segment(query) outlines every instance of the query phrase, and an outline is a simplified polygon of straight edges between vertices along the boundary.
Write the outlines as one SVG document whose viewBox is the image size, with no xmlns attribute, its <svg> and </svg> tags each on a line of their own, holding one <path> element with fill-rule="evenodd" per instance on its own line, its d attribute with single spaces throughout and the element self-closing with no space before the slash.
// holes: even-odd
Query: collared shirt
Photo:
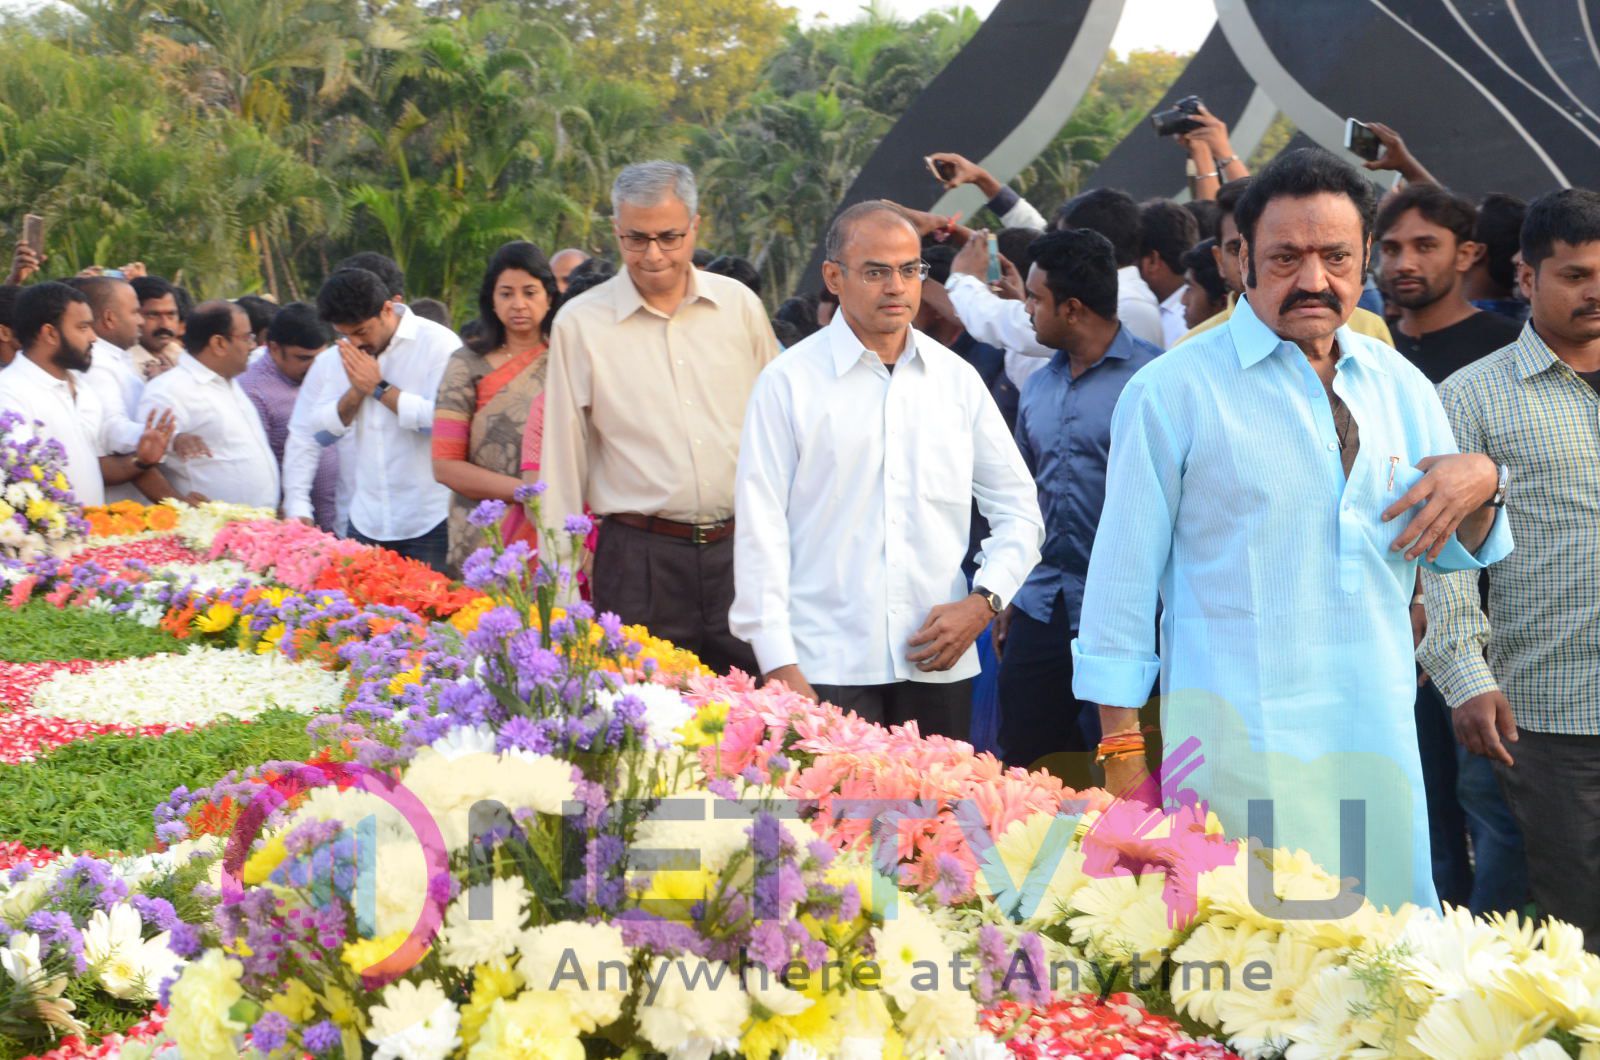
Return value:
<svg viewBox="0 0 1600 1060">
<path fill-rule="evenodd" d="M 1377 339 L 1391 346 L 1395 345 L 1392 333 L 1384 319 L 1378 315 L 1358 306 L 1352 313 L 1346 326 L 1356 333 Z M 1239 296 L 1230 294 L 1230 301 L 1226 308 L 1192 328 L 1181 337 L 1180 343 L 1226 323 L 1231 317 L 1237 304 L 1242 300 Z"/>
<path fill-rule="evenodd" d="M 1159 309 L 1163 333 L 1162 349 L 1169 349 L 1176 345 L 1187 331 L 1186 310 L 1183 300 L 1188 284 L 1182 284 L 1165 299 L 1159 302 Z"/>
<path fill-rule="evenodd" d="M 175 366 L 179 357 L 185 352 L 180 342 L 172 339 L 160 351 L 153 351 L 140 343 L 130 348 L 128 352 L 131 363 L 146 381 Z"/>
<path fill-rule="evenodd" d="M 310 445 L 332 445 L 347 434 L 355 437 L 351 448 L 341 452 L 341 476 L 355 470 L 348 524 L 375 541 L 400 541 L 418 537 L 444 522 L 448 515 L 450 490 L 436 481 L 432 471 L 431 434 L 435 397 L 450 355 L 462 345 L 455 333 L 397 304 L 399 319 L 393 338 L 377 360 L 384 380 L 400 390 L 397 413 L 374 398 L 363 399 L 351 425 L 340 420 L 337 405 L 350 386 L 337 345 L 319 354 L 302 386 L 291 421 L 291 438 L 285 453 L 285 515 L 290 518 L 312 516 L 310 488 L 318 462 Z"/>
<path fill-rule="evenodd" d="M 1038 559 L 1044 529 L 1032 481 L 996 405 L 975 370 L 951 351 L 914 329 L 893 373 L 859 341 L 841 310 L 825 328 L 788 350 L 761 375 L 751 396 L 739 455 L 735 549 L 736 597 L 728 618 L 731 632 L 751 643 L 763 672 L 796 662 L 810 682 L 867 686 L 906 680 L 941 683 L 965 679 L 980 670 L 974 647 L 948 671 L 924 673 L 906 659 L 909 640 L 935 606 L 960 600 L 969 593 L 961 567 L 968 543 L 970 505 L 974 499 L 991 526 L 974 583 L 1009 601 Z"/>
<path fill-rule="evenodd" d="M 238 379 L 239 385 L 260 416 L 271 451 L 282 466 L 290 421 L 301 384 L 285 375 L 271 356 L 256 360 Z M 337 498 L 339 475 L 338 450 L 336 446 L 316 447 L 318 460 L 310 492 L 310 499 L 317 526 L 334 533 L 339 529 Z"/>
<path fill-rule="evenodd" d="M 169 452 L 162 468 L 177 493 L 199 492 L 210 499 L 277 510 L 279 499 L 279 471 L 259 415 L 236 379 L 225 378 L 186 352 L 175 367 L 152 380 L 144 389 L 139 411 L 142 418 L 157 410 L 171 410 L 177 432 L 196 436 L 205 443 L 212 455 L 187 459 Z"/>
<path fill-rule="evenodd" d="M 1506 694 L 1518 727 L 1546 733 L 1600 735 L 1600 396 L 1568 365 L 1559 359 L 1529 322 L 1514 343 L 1453 374 L 1440 388 L 1441 399 L 1463 450 L 1484 453 L 1510 469 L 1505 511 L 1518 547 L 1489 573 L 1488 616 L 1481 610 L 1477 579 L 1471 575 L 1423 576 L 1429 629 L 1417 655 L 1451 707 L 1498 688 Z"/>
<path fill-rule="evenodd" d="M 963 273 L 952 273 L 945 285 L 952 304 L 963 325 L 977 340 L 1007 350 L 1007 372 L 1019 389 L 1057 352 L 1038 341 L 1024 303 L 995 295 L 979 278 Z M 1164 345 L 1159 303 L 1134 266 L 1118 269 L 1118 318 L 1132 335 L 1161 349 Z"/>
<path fill-rule="evenodd" d="M 75 499 L 83 506 L 105 504 L 105 488 L 98 458 L 110 453 L 107 422 L 98 397 L 78 373 L 69 373 L 72 380 L 56 378 L 20 352 L 6 368 L 0 371 L 0 407 L 19 413 L 30 423 L 36 423 L 39 436 L 56 439 L 64 449 L 66 457 L 66 474 Z"/>
<path fill-rule="evenodd" d="M 1101 359 L 1074 380 L 1067 352 L 1058 352 L 1024 389 L 1017 418 L 1016 437 L 1025 462 L 1035 481 L 1047 531 L 1041 559 L 1016 597 L 1015 607 L 1042 623 L 1049 623 L 1058 594 L 1064 599 L 1070 630 L 1078 630 L 1085 576 L 1105 497 L 1105 479 L 1113 410 L 1124 387 L 1136 372 L 1162 352 L 1121 327 Z"/>
<path fill-rule="evenodd" d="M 1164 748 L 1199 740 L 1202 760 L 1182 784 L 1207 799 L 1232 834 L 1248 833 L 1251 801 L 1267 800 L 1276 818 L 1273 845 L 1306 849 L 1319 864 L 1340 865 L 1342 799 L 1355 799 L 1364 813 L 1368 897 L 1376 904 L 1435 903 L 1414 712 L 1415 669 L 1409 613 L 1418 563 L 1389 548 L 1412 516 L 1382 522 L 1381 511 L 1423 477 L 1417 461 L 1458 451 L 1434 386 L 1393 348 L 1341 326 L 1333 388 L 1360 425 L 1362 444 L 1347 480 L 1326 388 L 1299 347 L 1275 334 L 1241 301 L 1229 322 L 1155 359 L 1128 383 L 1114 412 L 1105 504 L 1090 563 L 1079 636 L 1073 641 L 1074 693 L 1081 700 L 1121 707 L 1141 707 L 1160 676 Z M 1453 537 L 1433 567 L 1440 570 L 1480 569 L 1511 551 L 1507 520 L 1499 517 L 1475 558 Z M 1154 643 L 1158 594 L 1162 605 L 1159 656 Z"/>
<path fill-rule="evenodd" d="M 727 520 L 734 511 L 734 474 L 746 403 L 759 372 L 779 353 L 776 340 L 761 302 L 743 283 L 718 275 L 691 269 L 686 297 L 670 316 L 648 306 L 626 270 L 562 307 L 556 318 L 550 348 L 541 473 L 548 487 L 542 503 L 545 520 L 555 526 L 587 505 L 597 514 L 634 513 L 701 525 Z"/>
<path fill-rule="evenodd" d="M 91 367 L 81 375 L 99 399 L 107 420 L 112 452 L 133 452 L 144 429 L 137 414 L 144 382 L 127 351 L 97 336 L 91 347 Z"/>
</svg>

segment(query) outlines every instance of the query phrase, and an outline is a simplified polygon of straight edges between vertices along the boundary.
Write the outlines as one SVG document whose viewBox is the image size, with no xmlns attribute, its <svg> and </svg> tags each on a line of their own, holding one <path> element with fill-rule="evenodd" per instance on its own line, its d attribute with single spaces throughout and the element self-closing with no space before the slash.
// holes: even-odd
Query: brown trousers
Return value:
<svg viewBox="0 0 1600 1060">
<path fill-rule="evenodd" d="M 654 634 L 698 655 L 702 662 L 721 675 L 735 667 L 758 677 L 756 660 L 749 645 L 730 634 L 727 615 L 734 599 L 733 537 L 705 546 L 605 520 L 601 525 L 592 568 L 592 593 L 595 610 L 615 612 L 627 624 L 643 624 Z"/>
</svg>

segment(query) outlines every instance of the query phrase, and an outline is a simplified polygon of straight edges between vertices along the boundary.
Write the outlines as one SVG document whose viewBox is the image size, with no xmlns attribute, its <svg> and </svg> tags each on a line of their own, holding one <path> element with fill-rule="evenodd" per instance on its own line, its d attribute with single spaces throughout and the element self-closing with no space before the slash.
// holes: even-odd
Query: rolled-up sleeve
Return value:
<svg viewBox="0 0 1600 1060">
<path fill-rule="evenodd" d="M 991 531 L 982 543 L 974 583 L 999 596 L 1008 605 L 1039 561 L 1045 532 L 1036 485 L 1014 437 L 1010 433 L 994 400 L 983 388 L 975 372 L 962 373 L 971 377 L 968 399 L 975 412 L 973 431 L 973 496 Z"/>
<path fill-rule="evenodd" d="M 1430 454 L 1485 453 L 1480 422 L 1471 395 L 1445 382 L 1437 392 L 1428 386 L 1422 398 L 1425 403 Z M 1506 557 L 1512 550 L 1514 543 L 1505 511 L 1502 507 L 1496 512 L 1490 531 L 1475 553 L 1469 552 L 1453 533 L 1436 560 L 1422 560 L 1425 569 L 1441 574 L 1457 571 L 1479 571 Z"/>
<path fill-rule="evenodd" d="M 794 435 L 787 381 L 770 369 L 759 375 L 746 410 L 738 456 L 735 489 L 735 598 L 728 615 L 730 632 L 751 645 L 763 674 L 798 661 L 790 614 L 791 555 L 788 504 L 799 455 Z"/>
<path fill-rule="evenodd" d="M 1022 302 L 999 298 L 975 277 L 962 273 L 953 273 L 945 284 L 950 300 L 965 329 L 977 341 L 1032 357 L 1046 358 L 1054 356 L 1056 351 L 1039 343 Z"/>
<path fill-rule="evenodd" d="M 1156 609 L 1161 578 L 1169 562 L 1181 490 L 1186 443 L 1147 381 L 1136 376 L 1122 393 L 1112 418 L 1106 497 L 1089 564 L 1078 637 L 1072 643 L 1074 696 L 1082 700 L 1113 707 L 1136 708 L 1143 706 L 1161 669 L 1155 646 Z"/>
</svg>

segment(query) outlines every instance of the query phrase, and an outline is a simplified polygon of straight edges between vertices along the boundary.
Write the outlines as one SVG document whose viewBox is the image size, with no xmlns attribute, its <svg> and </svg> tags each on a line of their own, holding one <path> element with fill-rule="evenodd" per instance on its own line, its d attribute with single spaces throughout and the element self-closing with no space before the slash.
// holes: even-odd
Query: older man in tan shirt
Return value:
<svg viewBox="0 0 1600 1060">
<path fill-rule="evenodd" d="M 734 594 L 733 561 L 734 478 L 745 407 L 757 375 L 780 352 L 763 306 L 739 281 L 693 269 L 697 196 L 692 172 L 679 164 L 657 161 L 628 166 L 613 186 L 614 223 L 625 270 L 561 308 L 553 328 L 541 460 L 546 521 L 556 524 L 585 507 L 602 520 L 592 571 L 593 603 L 695 652 L 719 673 L 733 666 L 755 673 L 755 661 L 747 645 L 729 632 L 727 618 Z"/>
</svg>

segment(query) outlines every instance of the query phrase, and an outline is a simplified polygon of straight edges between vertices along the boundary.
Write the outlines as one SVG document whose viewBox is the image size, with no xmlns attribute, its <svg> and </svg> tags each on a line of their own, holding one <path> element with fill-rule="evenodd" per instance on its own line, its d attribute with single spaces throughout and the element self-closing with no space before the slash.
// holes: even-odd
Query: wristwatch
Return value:
<svg viewBox="0 0 1600 1060">
<path fill-rule="evenodd" d="M 991 610 L 993 614 L 997 615 L 1004 609 L 1000 596 L 979 586 L 974 586 L 972 593 L 981 597 Z"/>
<path fill-rule="evenodd" d="M 381 401 L 387 391 L 391 388 L 391 384 L 387 381 L 380 378 L 371 395 L 377 400 Z"/>
<path fill-rule="evenodd" d="M 1484 506 L 1497 509 L 1503 508 L 1505 504 L 1509 480 L 1509 467 L 1505 464 L 1500 464 L 1497 488 L 1491 499 Z"/>
</svg>

